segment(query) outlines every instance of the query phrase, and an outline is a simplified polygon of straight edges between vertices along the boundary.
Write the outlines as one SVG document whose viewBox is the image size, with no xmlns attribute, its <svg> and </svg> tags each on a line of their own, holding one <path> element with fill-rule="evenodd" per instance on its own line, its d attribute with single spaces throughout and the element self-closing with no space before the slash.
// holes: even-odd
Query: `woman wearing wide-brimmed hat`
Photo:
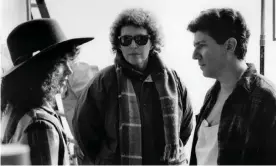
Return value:
<svg viewBox="0 0 276 166">
<path fill-rule="evenodd" d="M 92 40 L 94 38 L 81 38 L 67 39 L 63 33 L 57 21 L 50 19 L 39 19 L 26 22 L 19 25 L 10 33 L 7 39 L 7 43 L 14 66 L 9 72 L 5 73 L 2 79 L 1 94 L 2 132 L 2 144 L 17 143 L 28 144 L 30 148 L 30 155 L 31 163 L 37 165 L 66 165 L 70 164 L 70 152 L 67 140 L 60 117 L 56 111 L 56 103 L 55 96 L 60 93 L 68 81 L 68 77 L 72 72 L 70 65 L 76 57 L 79 51 L 78 46 Z"/>
</svg>

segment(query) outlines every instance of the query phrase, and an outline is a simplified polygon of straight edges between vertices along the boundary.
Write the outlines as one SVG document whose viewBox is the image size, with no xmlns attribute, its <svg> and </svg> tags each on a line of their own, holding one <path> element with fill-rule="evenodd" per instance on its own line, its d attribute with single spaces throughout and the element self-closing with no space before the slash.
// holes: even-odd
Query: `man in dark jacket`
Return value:
<svg viewBox="0 0 276 166">
<path fill-rule="evenodd" d="M 192 118 L 193 114 L 186 87 L 182 83 L 176 73 L 176 72 L 166 67 L 159 56 L 161 49 L 161 42 L 160 33 L 155 21 L 150 13 L 142 9 L 128 9 L 121 13 L 114 23 L 111 31 L 110 36 L 113 51 L 116 55 L 115 64 L 100 71 L 93 79 L 90 84 L 81 96 L 76 107 L 73 123 L 76 138 L 81 148 L 94 164 L 125 164 L 129 165 L 138 164 L 152 164 L 156 165 L 163 164 L 181 164 L 187 162 L 183 149 L 190 136 L 192 129 Z"/>
<path fill-rule="evenodd" d="M 224 8 L 220 9 L 211 9 L 201 12 L 200 16 L 191 22 L 188 26 L 188 30 L 194 33 L 194 48 L 193 59 L 197 60 L 204 76 L 216 79 L 215 83 L 207 93 L 204 103 L 198 116 L 197 115 L 190 165 L 232 165 L 236 164 L 241 165 L 257 165 L 276 164 L 276 90 L 274 85 L 266 78 L 258 73 L 253 64 L 245 63 L 245 57 L 247 50 L 247 45 L 250 34 L 244 19 L 240 13 L 232 9 Z"/>
<path fill-rule="evenodd" d="M 11 57 L 14 67 L 7 73 L 3 77 L 1 87 L 1 109 L 2 121 L 1 123 L 3 140 L 1 140 L 3 144 L 18 143 L 25 144 L 30 147 L 30 156 L 31 164 L 36 165 L 69 165 L 73 155 L 70 151 L 69 144 L 67 137 L 68 133 L 63 128 L 66 122 L 62 120 L 59 114 L 58 108 L 62 108 L 60 95 L 68 80 L 68 76 L 72 73 L 71 64 L 78 54 L 78 46 L 93 39 L 94 38 L 81 38 L 67 39 L 63 33 L 57 21 L 50 19 L 37 19 L 20 24 L 8 35 L 7 42 Z"/>
</svg>

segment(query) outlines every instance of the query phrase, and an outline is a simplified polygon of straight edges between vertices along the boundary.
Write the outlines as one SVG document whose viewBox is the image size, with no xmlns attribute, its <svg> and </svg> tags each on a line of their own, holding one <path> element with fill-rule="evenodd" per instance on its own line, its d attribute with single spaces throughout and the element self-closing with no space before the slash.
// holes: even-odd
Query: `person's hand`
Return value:
<svg viewBox="0 0 276 166">
<path fill-rule="evenodd" d="M 75 144 L 74 149 L 75 154 L 78 159 L 83 160 L 84 156 L 84 155 L 79 146 Z"/>
<path fill-rule="evenodd" d="M 179 148 L 179 153 L 177 154 L 167 154 L 167 155 L 163 157 L 163 160 L 169 165 L 188 165 L 188 160 L 185 154 L 184 147 L 180 147 L 182 148 Z"/>
</svg>

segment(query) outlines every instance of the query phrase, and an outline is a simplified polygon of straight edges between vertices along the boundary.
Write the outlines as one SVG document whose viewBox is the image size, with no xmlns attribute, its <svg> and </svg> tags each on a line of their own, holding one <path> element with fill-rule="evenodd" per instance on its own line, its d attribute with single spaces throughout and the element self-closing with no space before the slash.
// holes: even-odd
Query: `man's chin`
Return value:
<svg viewBox="0 0 276 166">
<path fill-rule="evenodd" d="M 210 73 L 206 72 L 203 71 L 203 76 L 207 78 L 217 79 L 216 78 L 216 77 Z"/>
</svg>

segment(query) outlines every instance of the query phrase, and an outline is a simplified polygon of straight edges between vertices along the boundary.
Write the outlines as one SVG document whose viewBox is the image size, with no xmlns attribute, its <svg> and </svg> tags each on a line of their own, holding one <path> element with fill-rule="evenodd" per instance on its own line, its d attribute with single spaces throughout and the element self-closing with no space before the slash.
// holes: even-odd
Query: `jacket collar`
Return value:
<svg viewBox="0 0 276 166">
<path fill-rule="evenodd" d="M 158 73 L 163 72 L 163 71 L 166 67 L 165 65 L 159 56 L 157 52 L 152 52 L 149 56 L 149 61 L 146 70 L 143 72 L 139 71 L 133 67 L 130 63 L 127 62 L 121 54 L 117 54 L 115 58 L 115 65 L 120 65 L 118 66 L 122 67 L 124 74 L 125 74 L 129 77 L 134 78 L 145 78 L 150 74 L 154 73 Z"/>
<path fill-rule="evenodd" d="M 249 93 L 250 91 L 251 93 L 252 87 L 251 89 L 252 84 L 255 80 L 256 77 L 255 76 L 257 73 L 257 71 L 254 65 L 255 64 L 249 63 L 247 63 L 248 68 L 247 69 L 243 74 L 241 78 L 239 79 L 237 83 L 237 87 L 239 86 L 243 88 L 243 89 Z"/>
<path fill-rule="evenodd" d="M 45 103 L 40 107 L 42 108 L 47 112 L 53 115 L 56 115 L 57 117 L 57 113 L 51 105 L 47 102 Z"/>
<path fill-rule="evenodd" d="M 252 83 L 253 82 L 255 78 L 254 76 L 257 72 L 256 68 L 255 68 L 254 64 L 250 63 L 247 63 L 247 67 L 248 66 L 246 70 L 242 75 L 240 79 L 237 81 L 235 89 L 238 87 L 240 87 L 244 90 L 249 93 L 251 91 L 251 87 Z M 212 96 L 213 96 L 218 93 L 219 89 L 220 89 L 220 85 L 219 81 L 216 81 L 214 85 L 212 87 L 209 92 L 211 93 L 207 94 L 207 97 L 211 95 Z"/>
</svg>

